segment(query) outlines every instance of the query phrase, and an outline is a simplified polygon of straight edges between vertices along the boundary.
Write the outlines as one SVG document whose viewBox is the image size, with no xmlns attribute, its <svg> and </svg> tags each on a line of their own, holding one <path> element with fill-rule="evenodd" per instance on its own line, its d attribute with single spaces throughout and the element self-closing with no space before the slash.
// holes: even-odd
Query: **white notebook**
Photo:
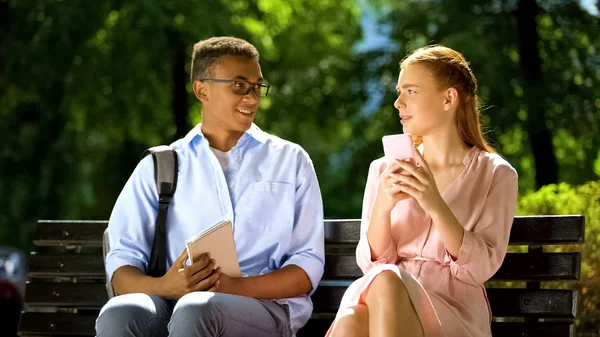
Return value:
<svg viewBox="0 0 600 337">
<path fill-rule="evenodd" d="M 236 251 L 231 220 L 225 220 L 214 225 L 196 235 L 186 240 L 186 247 L 191 264 L 198 260 L 201 254 L 208 252 L 216 262 L 215 268 L 220 266 L 225 274 L 232 277 L 240 277 L 242 276 Z"/>
</svg>

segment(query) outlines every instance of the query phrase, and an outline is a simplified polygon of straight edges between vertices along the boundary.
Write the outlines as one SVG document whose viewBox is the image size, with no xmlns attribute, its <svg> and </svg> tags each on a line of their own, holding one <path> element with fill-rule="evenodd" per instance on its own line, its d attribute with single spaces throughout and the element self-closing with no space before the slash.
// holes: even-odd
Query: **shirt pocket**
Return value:
<svg viewBox="0 0 600 337">
<path fill-rule="evenodd" d="M 248 221 L 250 227 L 260 232 L 267 231 L 272 232 L 274 231 L 279 232 L 287 229 L 291 232 L 293 227 L 295 207 L 295 190 L 294 185 L 288 183 L 268 181 L 261 181 L 252 184 L 246 200 L 250 206 Z"/>
</svg>

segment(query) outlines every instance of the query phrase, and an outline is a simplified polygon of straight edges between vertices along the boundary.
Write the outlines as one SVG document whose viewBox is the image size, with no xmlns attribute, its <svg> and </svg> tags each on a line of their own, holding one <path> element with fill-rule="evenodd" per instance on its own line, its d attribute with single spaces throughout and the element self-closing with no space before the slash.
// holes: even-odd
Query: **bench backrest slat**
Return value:
<svg viewBox="0 0 600 337">
<path fill-rule="evenodd" d="M 53 313 L 31 312 L 27 312 L 22 315 L 19 330 L 19 336 L 44 336 L 48 335 L 61 336 L 95 336 L 95 323 L 98 313 L 96 312 L 72 314 L 68 313 Z"/>
<path fill-rule="evenodd" d="M 106 289 L 102 283 L 59 283 L 42 282 L 38 283 L 30 283 L 27 287 L 25 301 L 28 306 L 49 306 L 72 307 L 82 308 L 81 307 L 100 309 L 108 300 Z"/>
<path fill-rule="evenodd" d="M 103 259 L 101 255 L 63 254 L 58 255 L 38 253 L 30 257 L 28 277 L 33 278 L 64 277 L 105 278 L 105 273 Z"/>
<path fill-rule="evenodd" d="M 509 245 L 533 245 L 556 244 L 583 244 L 584 228 L 584 217 L 579 215 L 569 215 L 565 216 L 519 216 L 514 218 Z M 89 245 L 101 247 L 103 233 L 108 223 L 107 221 L 64 221 L 40 220 L 36 228 L 34 242 L 37 246 L 58 245 Z M 325 235 L 326 243 L 357 243 L 360 236 L 360 220 L 354 219 L 346 220 L 325 220 Z"/>
<path fill-rule="evenodd" d="M 549 281 L 576 280 L 580 278 L 581 253 L 508 253 L 499 271 L 493 276 L 491 280 L 532 281 Z M 70 278 L 75 277 L 105 279 L 102 255 L 65 254 L 57 255 L 45 253 L 37 253 L 31 257 L 28 276 L 32 278 L 44 278 L 55 277 Z M 325 270 L 323 279 L 328 280 L 341 280 L 355 279 L 362 276 L 362 272 L 358 266 L 354 255 L 346 254 L 327 254 L 326 259 Z"/>
</svg>

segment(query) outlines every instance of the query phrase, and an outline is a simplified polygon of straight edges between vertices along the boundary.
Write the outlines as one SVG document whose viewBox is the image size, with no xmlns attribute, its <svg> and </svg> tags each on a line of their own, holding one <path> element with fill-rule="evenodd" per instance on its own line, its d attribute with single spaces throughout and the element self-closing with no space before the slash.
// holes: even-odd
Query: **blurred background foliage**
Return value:
<svg viewBox="0 0 600 337">
<path fill-rule="evenodd" d="M 586 214 L 587 221 L 582 288 L 585 310 L 583 327 L 598 326 L 600 291 L 596 271 L 600 263 L 600 207 L 598 203 L 600 171 L 600 4 L 587 0 L 459 0 L 437 1 L 415 0 L 396 1 L 388 0 L 97 0 L 93 2 L 54 0 L 0 0 L 0 213 L 0 244 L 28 250 L 36 219 L 108 219 L 116 197 L 146 147 L 173 142 L 201 120 L 201 106 L 190 91 L 189 64 L 193 43 L 215 35 L 231 35 L 247 39 L 260 50 L 263 74 L 274 87 L 270 98 L 264 99 L 256 123 L 265 130 L 302 145 L 312 157 L 319 177 L 327 218 L 358 218 L 369 162 L 382 155 L 381 136 L 402 131 L 393 104 L 400 60 L 411 50 L 430 43 L 440 43 L 461 51 L 469 59 L 480 85 L 486 136 L 520 173 L 519 214 Z"/>
<path fill-rule="evenodd" d="M 579 186 L 572 186 L 566 183 L 545 185 L 540 190 L 522 197 L 518 203 L 517 214 L 522 215 L 548 214 L 552 215 L 567 214 L 580 214 L 585 216 L 585 244 L 581 246 L 558 246 L 545 250 L 551 252 L 573 252 L 578 251 L 582 252 L 581 281 L 566 283 L 571 287 L 580 291 L 581 296 L 578 305 L 578 330 L 600 332 L 600 209 L 600 181 L 592 181 Z M 555 282 L 544 282 L 542 288 L 560 287 L 564 289 L 565 283 Z"/>
</svg>

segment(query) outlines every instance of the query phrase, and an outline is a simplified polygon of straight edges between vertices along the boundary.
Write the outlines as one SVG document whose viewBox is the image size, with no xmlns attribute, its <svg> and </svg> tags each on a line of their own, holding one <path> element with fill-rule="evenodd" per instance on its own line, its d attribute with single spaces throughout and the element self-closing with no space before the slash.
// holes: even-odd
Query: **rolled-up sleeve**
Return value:
<svg viewBox="0 0 600 337">
<path fill-rule="evenodd" d="M 323 207 L 320 189 L 312 162 L 308 161 L 303 164 L 299 171 L 295 197 L 295 215 L 291 243 L 286 255 L 290 257 L 282 265 L 296 265 L 303 269 L 309 277 L 312 287 L 309 295 L 312 295 L 316 289 L 324 273 L 324 228 Z"/>
<path fill-rule="evenodd" d="M 119 268 L 126 265 L 131 265 L 145 272 L 147 267 L 151 250 L 158 205 L 157 194 L 153 176 L 154 169 L 151 156 L 146 156 L 138 165 L 125 185 L 117 199 L 109 220 L 108 230 L 110 245 L 110 250 L 106 258 L 106 270 L 108 281 L 112 281 L 113 274 Z"/>
<path fill-rule="evenodd" d="M 373 267 L 380 264 L 395 264 L 398 258 L 396 248 L 396 244 L 391 236 L 390 241 L 388 246 L 380 256 L 375 257 L 371 256 L 371 248 L 367 236 L 367 232 L 369 225 L 371 214 L 377 191 L 379 180 L 379 165 L 377 161 L 373 161 L 370 166 L 363 200 L 361 220 L 360 238 L 356 250 L 356 259 L 359 267 L 365 274 Z"/>
<path fill-rule="evenodd" d="M 518 177 L 515 170 L 506 166 L 502 166 L 495 173 L 478 220 L 471 231 L 465 230 L 463 236 L 463 241 L 456 260 L 446 251 L 445 262 L 449 263 L 452 275 L 465 283 L 479 286 L 491 278 L 498 270 L 506 254 L 511 229 L 516 207 L 518 188 Z"/>
</svg>

